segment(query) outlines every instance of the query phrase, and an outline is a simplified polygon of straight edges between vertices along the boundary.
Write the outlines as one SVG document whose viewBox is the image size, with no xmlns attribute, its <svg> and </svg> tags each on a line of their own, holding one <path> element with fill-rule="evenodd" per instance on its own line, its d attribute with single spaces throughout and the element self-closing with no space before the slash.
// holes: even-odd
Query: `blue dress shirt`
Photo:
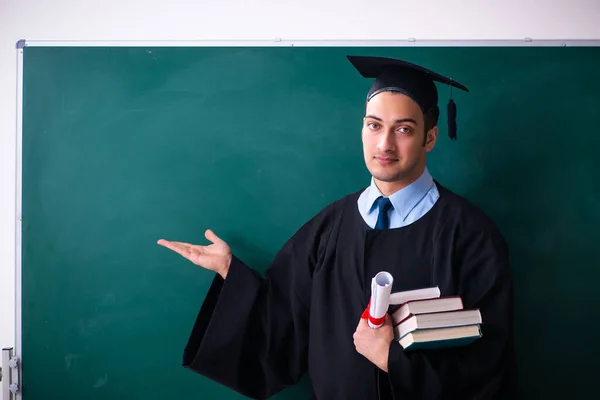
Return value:
<svg viewBox="0 0 600 400">
<path fill-rule="evenodd" d="M 398 228 L 411 224 L 427 213 L 434 205 L 439 197 L 439 193 L 431 175 L 426 168 L 423 174 L 415 181 L 409 185 L 389 196 L 391 202 L 394 208 L 389 211 L 390 228 Z M 359 197 L 357 202 L 359 211 L 365 221 L 371 228 L 375 227 L 378 216 L 378 209 L 374 205 L 375 201 L 378 197 L 383 196 L 372 178 L 370 186 L 363 191 Z"/>
</svg>

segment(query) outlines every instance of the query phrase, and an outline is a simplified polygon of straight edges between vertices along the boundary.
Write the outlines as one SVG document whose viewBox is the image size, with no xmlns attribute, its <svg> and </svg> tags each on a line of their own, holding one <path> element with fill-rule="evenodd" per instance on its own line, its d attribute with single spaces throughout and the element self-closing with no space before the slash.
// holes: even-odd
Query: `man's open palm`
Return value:
<svg viewBox="0 0 600 400">
<path fill-rule="evenodd" d="M 158 244 L 176 252 L 190 261 L 195 264 L 202 267 L 215 272 L 221 275 L 225 280 L 231 261 L 232 255 L 230 247 L 211 230 L 206 230 L 205 236 L 212 244 L 207 246 L 195 245 L 187 243 L 169 241 L 162 239 L 158 241 Z"/>
</svg>

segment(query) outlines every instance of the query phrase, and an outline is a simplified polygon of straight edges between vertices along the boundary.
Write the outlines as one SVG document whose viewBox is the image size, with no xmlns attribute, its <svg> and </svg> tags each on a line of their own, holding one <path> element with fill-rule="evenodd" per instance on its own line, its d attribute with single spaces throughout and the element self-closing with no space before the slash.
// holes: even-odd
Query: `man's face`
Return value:
<svg viewBox="0 0 600 400">
<path fill-rule="evenodd" d="M 427 141 L 425 136 L 424 116 L 419 106 L 408 96 L 395 92 L 383 92 L 373 97 L 366 105 L 366 115 L 364 119 L 362 131 L 363 151 L 367 168 L 378 184 L 382 182 L 390 189 L 398 189 L 418 178 L 425 168 L 426 153 L 434 147 L 437 137 L 437 126 L 430 130 L 427 134 Z"/>
</svg>

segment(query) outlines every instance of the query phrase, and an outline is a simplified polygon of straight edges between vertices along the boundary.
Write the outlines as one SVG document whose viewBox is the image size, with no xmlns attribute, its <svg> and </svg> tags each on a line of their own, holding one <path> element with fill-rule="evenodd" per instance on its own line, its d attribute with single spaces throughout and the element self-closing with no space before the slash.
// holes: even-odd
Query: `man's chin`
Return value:
<svg viewBox="0 0 600 400">
<path fill-rule="evenodd" d="M 371 173 L 373 177 L 377 180 L 382 182 L 391 183 L 403 180 L 404 176 L 404 174 L 398 172 L 394 173 L 382 173 L 378 171 L 375 171 Z"/>
</svg>

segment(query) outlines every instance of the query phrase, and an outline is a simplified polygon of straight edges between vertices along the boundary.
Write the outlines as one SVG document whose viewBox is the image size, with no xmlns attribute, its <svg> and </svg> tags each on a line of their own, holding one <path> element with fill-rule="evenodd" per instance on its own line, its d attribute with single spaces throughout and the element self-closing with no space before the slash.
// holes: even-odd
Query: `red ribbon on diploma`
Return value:
<svg viewBox="0 0 600 400">
<path fill-rule="evenodd" d="M 369 301 L 366 308 L 361 316 L 362 319 L 368 319 L 371 323 L 372 324 L 376 326 L 382 325 L 385 321 L 386 316 L 384 313 L 384 316 L 380 318 L 376 318 L 370 315 L 370 306 L 371 300 L 369 300 Z"/>
</svg>

